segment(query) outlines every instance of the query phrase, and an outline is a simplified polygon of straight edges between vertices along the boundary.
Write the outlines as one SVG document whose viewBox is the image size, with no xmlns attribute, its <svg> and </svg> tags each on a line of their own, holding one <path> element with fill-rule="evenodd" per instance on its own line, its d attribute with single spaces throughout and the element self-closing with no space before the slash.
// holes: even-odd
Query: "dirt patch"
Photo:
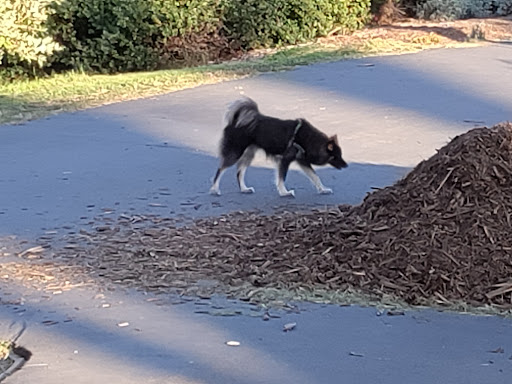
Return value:
<svg viewBox="0 0 512 384">
<path fill-rule="evenodd" d="M 477 128 L 455 138 L 430 159 L 422 162 L 403 179 L 393 185 L 368 195 L 360 206 L 338 206 L 328 210 L 304 213 L 287 212 L 265 216 L 254 213 L 240 212 L 216 218 L 201 219 L 189 226 L 179 226 L 173 219 L 154 216 L 123 216 L 96 222 L 93 228 L 67 237 L 65 247 L 51 249 L 39 254 L 40 262 L 56 265 L 78 266 L 95 278 L 151 292 L 202 293 L 227 292 L 249 301 L 260 288 L 288 291 L 360 292 L 379 298 L 390 296 L 412 305 L 450 305 L 461 302 L 474 307 L 489 305 L 504 310 L 512 309 L 512 178 L 512 124 L 506 123 L 490 128 Z M 49 280 L 44 284 L 65 288 L 58 274 L 49 279 L 39 276 L 34 269 L 24 273 Z M 54 242 L 44 238 L 42 243 L 46 248 Z M 22 259 L 35 256 L 25 252 Z"/>
<path fill-rule="evenodd" d="M 466 42 L 472 39 L 495 42 L 512 40 L 512 15 L 507 17 L 460 20 L 442 22 L 435 22 L 412 19 L 405 19 L 401 21 L 396 21 L 389 25 L 377 26 L 366 28 L 347 36 L 341 35 L 334 35 L 318 40 L 323 43 L 352 44 L 360 44 L 366 42 L 370 39 L 377 39 L 423 45 L 446 46 L 451 46 Z"/>
</svg>

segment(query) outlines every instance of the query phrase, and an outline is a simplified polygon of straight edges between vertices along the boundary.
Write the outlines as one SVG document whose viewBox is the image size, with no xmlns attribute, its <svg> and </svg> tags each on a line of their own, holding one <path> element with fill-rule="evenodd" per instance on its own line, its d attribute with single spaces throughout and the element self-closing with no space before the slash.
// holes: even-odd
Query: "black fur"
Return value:
<svg viewBox="0 0 512 384">
<path fill-rule="evenodd" d="M 263 149 L 267 155 L 273 157 L 277 163 L 278 176 L 277 183 L 278 190 L 281 195 L 294 195 L 293 191 L 287 191 L 284 184 L 288 169 L 292 162 L 295 160 L 321 193 L 332 193 L 330 189 L 324 187 L 311 165 L 324 165 L 329 164 L 336 168 L 340 169 L 348 166 L 342 157 L 341 149 L 338 144 L 336 136 L 330 137 L 317 129 L 304 119 L 290 120 L 283 120 L 261 114 L 256 103 L 248 97 L 234 102 L 226 114 L 227 122 L 220 145 L 220 165 L 214 178 L 211 193 L 219 194 L 219 183 L 220 177 L 225 169 L 237 163 L 238 167 L 237 177 L 242 192 L 254 192 L 254 190 L 245 186 L 244 177 L 245 171 L 252 160 L 256 149 Z"/>
</svg>

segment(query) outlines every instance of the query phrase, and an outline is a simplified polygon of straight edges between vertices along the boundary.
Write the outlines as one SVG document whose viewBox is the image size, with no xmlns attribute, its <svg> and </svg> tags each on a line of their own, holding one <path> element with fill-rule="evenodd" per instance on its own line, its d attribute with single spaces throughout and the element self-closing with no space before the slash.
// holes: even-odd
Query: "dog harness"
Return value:
<svg viewBox="0 0 512 384">
<path fill-rule="evenodd" d="M 287 150 L 294 146 L 298 151 L 296 158 L 301 158 L 304 156 L 305 152 L 304 148 L 297 143 L 295 141 L 296 136 L 301 127 L 303 122 L 302 119 L 298 119 L 298 122 L 294 130 L 292 137 L 291 137 L 287 146 Z"/>
</svg>

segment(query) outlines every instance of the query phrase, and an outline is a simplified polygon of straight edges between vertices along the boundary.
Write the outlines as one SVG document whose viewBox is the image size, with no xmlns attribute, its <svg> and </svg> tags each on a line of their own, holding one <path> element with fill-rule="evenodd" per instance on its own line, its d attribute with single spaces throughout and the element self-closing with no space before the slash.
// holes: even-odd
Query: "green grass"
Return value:
<svg viewBox="0 0 512 384">
<path fill-rule="evenodd" d="M 258 57 L 242 61 L 235 61 L 190 68 L 109 75 L 93 75 L 76 72 L 56 75 L 46 78 L 8 83 L 0 81 L 0 124 L 21 122 L 64 111 L 75 110 L 120 101 L 152 96 L 205 84 L 209 84 L 253 75 L 257 73 L 289 69 L 295 66 L 335 60 L 373 55 L 417 50 L 416 45 L 396 44 L 391 41 L 374 40 L 359 44 L 356 48 L 323 44 L 311 44 L 286 48 L 267 52 Z"/>
</svg>

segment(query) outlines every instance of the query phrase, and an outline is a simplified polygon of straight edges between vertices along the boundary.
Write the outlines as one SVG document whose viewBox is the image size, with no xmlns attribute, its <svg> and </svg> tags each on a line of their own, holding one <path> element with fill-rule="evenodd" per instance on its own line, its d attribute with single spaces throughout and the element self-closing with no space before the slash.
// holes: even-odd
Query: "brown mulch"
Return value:
<svg viewBox="0 0 512 384">
<path fill-rule="evenodd" d="M 201 280 L 217 280 L 230 287 L 249 283 L 252 287 L 299 288 L 334 290 L 356 289 L 361 292 L 379 296 L 390 295 L 414 305 L 463 302 L 475 306 L 490 304 L 502 308 L 512 308 L 512 124 L 504 123 L 491 128 L 477 128 L 455 138 L 435 155 L 421 163 L 404 178 L 394 185 L 369 194 L 360 206 L 341 206 L 322 211 L 303 213 L 286 212 L 269 216 L 240 212 L 216 218 L 201 219 L 189 226 L 178 226 L 171 218 L 136 216 L 123 216 L 72 236 L 65 247 L 54 251 L 53 259 L 68 264 L 80 264 L 109 281 L 153 292 L 168 292 L 186 288 Z"/>
</svg>

